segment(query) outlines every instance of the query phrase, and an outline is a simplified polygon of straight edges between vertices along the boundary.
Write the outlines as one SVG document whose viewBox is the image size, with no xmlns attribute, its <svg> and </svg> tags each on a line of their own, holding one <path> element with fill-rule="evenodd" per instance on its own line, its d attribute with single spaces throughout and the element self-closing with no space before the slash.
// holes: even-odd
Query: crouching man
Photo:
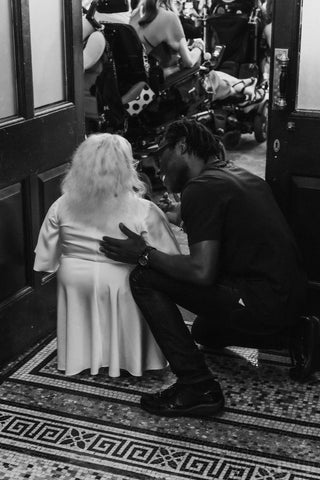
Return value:
<svg viewBox="0 0 320 480">
<path fill-rule="evenodd" d="M 181 193 L 181 216 L 188 239 L 190 253 L 186 255 L 168 255 L 145 244 L 144 240 L 120 223 L 120 228 L 129 238 L 121 241 L 104 236 L 100 249 L 111 259 L 136 265 L 131 274 L 131 287 L 133 295 L 177 379 L 176 383 L 161 392 L 142 395 L 141 407 L 154 414 L 168 416 L 191 415 L 196 416 L 213 415 L 224 408 L 224 396 L 219 384 L 206 364 L 203 354 L 195 342 L 205 345 L 263 344 L 273 338 L 287 340 L 290 329 L 294 327 L 304 304 L 306 279 L 292 234 L 266 182 L 245 170 L 229 165 L 222 155 L 220 144 L 205 126 L 194 120 L 183 119 L 170 124 L 158 152 L 161 175 L 169 191 Z M 176 305 L 181 306 L 198 315 L 190 334 Z"/>
</svg>

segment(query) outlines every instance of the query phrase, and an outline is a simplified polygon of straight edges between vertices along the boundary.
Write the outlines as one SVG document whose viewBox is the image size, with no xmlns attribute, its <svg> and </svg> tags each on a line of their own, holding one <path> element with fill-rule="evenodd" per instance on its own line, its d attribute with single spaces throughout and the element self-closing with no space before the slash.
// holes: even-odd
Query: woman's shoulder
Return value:
<svg viewBox="0 0 320 480">
<path fill-rule="evenodd" d="M 160 13 L 156 18 L 158 18 L 159 24 L 164 31 L 169 35 L 169 39 L 172 36 L 178 40 L 185 35 L 184 34 L 181 22 L 177 14 L 171 10 L 167 10 L 163 8 L 159 8 Z"/>
<path fill-rule="evenodd" d="M 138 195 L 134 194 L 130 202 L 133 208 L 134 209 L 138 209 L 141 211 L 146 212 L 150 209 L 152 202 L 149 200 L 142 197 Z"/>
<path fill-rule="evenodd" d="M 140 216 L 146 218 L 152 219 L 162 217 L 163 213 L 161 209 L 152 201 L 141 197 L 136 196 L 134 201 L 131 205 L 135 214 Z"/>
<path fill-rule="evenodd" d="M 56 216 L 61 208 L 61 205 L 63 205 L 65 201 L 65 195 L 62 195 L 56 199 L 51 205 L 48 210 L 48 214 L 52 216 Z"/>
</svg>

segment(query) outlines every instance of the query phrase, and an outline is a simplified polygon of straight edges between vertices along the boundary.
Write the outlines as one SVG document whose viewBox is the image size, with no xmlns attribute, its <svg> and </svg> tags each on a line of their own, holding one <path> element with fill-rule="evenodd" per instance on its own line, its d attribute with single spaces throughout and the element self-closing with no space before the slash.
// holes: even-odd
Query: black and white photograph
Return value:
<svg viewBox="0 0 320 480">
<path fill-rule="evenodd" d="M 320 0 L 0 0 L 0 325 L 0 480 L 320 480 Z"/>
</svg>

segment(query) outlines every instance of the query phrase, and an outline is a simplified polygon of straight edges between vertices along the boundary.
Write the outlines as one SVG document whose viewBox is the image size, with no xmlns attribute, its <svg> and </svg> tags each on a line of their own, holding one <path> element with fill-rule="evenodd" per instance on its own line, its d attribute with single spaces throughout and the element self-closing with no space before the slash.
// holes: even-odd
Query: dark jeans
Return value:
<svg viewBox="0 0 320 480">
<path fill-rule="evenodd" d="M 168 361 L 173 372 L 181 383 L 195 383 L 212 377 L 202 354 L 197 347 L 193 338 L 199 343 L 206 345 L 211 345 L 221 338 L 226 345 L 237 345 L 236 340 L 241 339 L 251 343 L 271 333 L 264 332 L 264 327 L 257 325 L 257 319 L 243 306 L 239 303 L 240 297 L 238 291 L 229 286 L 221 285 L 206 287 L 193 285 L 189 283 L 180 282 L 152 270 L 136 267 L 130 275 L 130 283 L 133 296 L 144 316 L 157 342 Z M 184 322 L 177 305 L 179 305 L 201 317 L 196 320 L 192 331 L 193 337 Z"/>
</svg>

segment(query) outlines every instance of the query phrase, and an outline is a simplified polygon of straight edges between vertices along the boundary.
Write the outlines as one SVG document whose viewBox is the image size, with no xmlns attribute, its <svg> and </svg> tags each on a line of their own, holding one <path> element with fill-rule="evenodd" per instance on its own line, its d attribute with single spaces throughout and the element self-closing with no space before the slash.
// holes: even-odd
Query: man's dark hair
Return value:
<svg viewBox="0 0 320 480">
<path fill-rule="evenodd" d="M 227 162 L 225 158 L 225 152 L 221 140 L 216 137 L 204 124 L 194 119 L 183 119 L 174 122 L 168 126 L 165 136 L 166 143 L 173 147 L 174 147 L 181 138 L 185 138 L 186 146 L 188 153 L 192 153 L 203 159 L 206 163 L 209 160 L 216 160 L 218 165 L 216 166 L 226 166 Z"/>
</svg>

